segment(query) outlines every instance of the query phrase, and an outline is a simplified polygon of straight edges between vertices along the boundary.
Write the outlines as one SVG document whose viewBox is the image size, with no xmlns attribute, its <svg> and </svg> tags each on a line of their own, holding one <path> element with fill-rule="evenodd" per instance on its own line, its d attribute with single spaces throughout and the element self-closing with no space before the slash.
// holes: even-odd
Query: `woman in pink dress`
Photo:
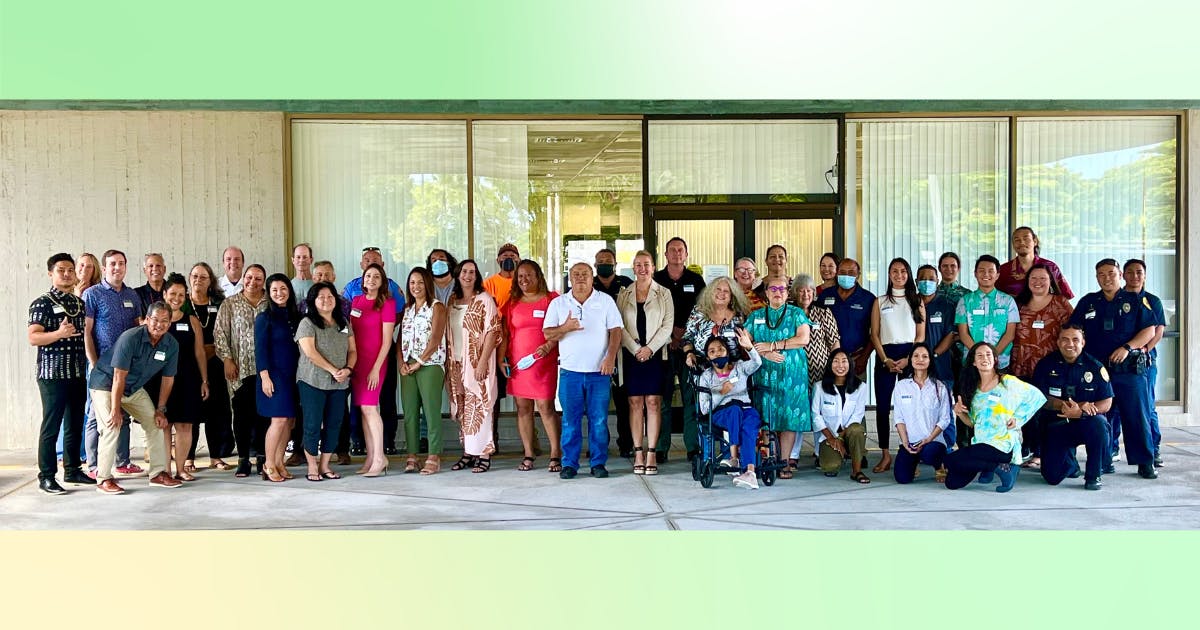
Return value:
<svg viewBox="0 0 1200 630">
<path fill-rule="evenodd" d="M 388 280 L 384 270 L 379 264 L 371 264 L 364 271 L 362 277 L 363 294 L 352 299 L 350 317 L 358 356 L 357 369 L 352 373 L 351 384 L 354 403 L 360 407 L 367 454 L 362 468 L 357 472 L 366 476 L 380 476 L 389 464 L 383 448 L 383 422 L 380 414 L 379 403 L 386 362 L 391 348 L 396 321 L 395 300 L 389 295 Z"/>
<path fill-rule="evenodd" d="M 505 334 L 499 355 L 502 359 L 501 368 L 510 374 L 507 391 L 516 400 L 518 427 L 524 450 L 524 458 L 517 470 L 530 472 L 535 466 L 533 413 L 535 405 L 551 444 L 550 472 L 561 472 L 560 420 L 553 405 L 557 384 L 558 355 L 556 342 L 547 341 L 542 329 L 548 305 L 558 294 L 549 290 L 540 266 L 532 260 L 522 260 L 517 266 L 510 299 L 504 310 L 503 318 Z"/>
<path fill-rule="evenodd" d="M 496 396 L 496 350 L 499 342 L 501 322 L 494 299 L 486 293 L 476 263 L 469 258 L 459 263 L 454 275 L 455 281 L 449 304 L 449 322 L 446 335 L 448 343 L 448 382 L 452 416 L 459 422 L 464 454 L 450 470 L 461 470 L 470 466 L 473 473 L 487 472 L 491 465 L 491 455 L 495 449 L 493 431 L 493 407 Z"/>
</svg>

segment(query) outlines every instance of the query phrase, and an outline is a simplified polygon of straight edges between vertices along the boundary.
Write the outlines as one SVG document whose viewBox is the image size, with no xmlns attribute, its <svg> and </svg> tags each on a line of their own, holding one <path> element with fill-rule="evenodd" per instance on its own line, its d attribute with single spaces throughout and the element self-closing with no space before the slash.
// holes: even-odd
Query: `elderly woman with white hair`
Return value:
<svg viewBox="0 0 1200 630">
<path fill-rule="evenodd" d="M 723 337 L 731 355 L 737 353 L 737 341 L 735 328 L 743 326 L 750 311 L 749 305 L 743 292 L 735 282 L 727 276 L 722 276 L 715 279 L 703 289 L 686 323 L 682 346 L 688 365 L 692 367 L 695 363 L 693 351 L 705 344 L 709 337 L 714 336 Z"/>
<path fill-rule="evenodd" d="M 793 278 L 791 290 L 793 302 L 805 311 L 811 323 L 809 344 L 806 348 L 810 386 L 821 380 L 826 370 L 831 354 L 840 347 L 840 335 L 836 321 L 831 310 L 819 304 L 815 297 L 821 285 L 810 274 L 800 273 Z M 800 454 L 802 440 L 798 438 L 789 455 L 788 466 L 794 469 Z"/>
</svg>

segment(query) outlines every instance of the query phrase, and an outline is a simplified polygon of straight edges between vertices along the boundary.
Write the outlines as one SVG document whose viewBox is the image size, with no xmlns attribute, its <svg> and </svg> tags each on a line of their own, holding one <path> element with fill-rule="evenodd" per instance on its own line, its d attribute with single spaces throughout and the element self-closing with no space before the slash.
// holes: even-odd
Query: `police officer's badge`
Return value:
<svg viewBox="0 0 1200 630">
<path fill-rule="evenodd" d="M 1129 313 L 1131 309 L 1130 304 L 1126 302 L 1122 306 L 1122 311 L 1127 314 Z"/>
<path fill-rule="evenodd" d="M 1083 375 L 1083 379 L 1085 383 L 1091 383 L 1093 380 L 1093 375 L 1091 371 L 1085 371 Z"/>
<path fill-rule="evenodd" d="M 1110 380 L 1109 375 L 1105 367 L 1101 366 L 1099 371 L 1100 375 L 1105 382 L 1109 382 Z"/>
</svg>

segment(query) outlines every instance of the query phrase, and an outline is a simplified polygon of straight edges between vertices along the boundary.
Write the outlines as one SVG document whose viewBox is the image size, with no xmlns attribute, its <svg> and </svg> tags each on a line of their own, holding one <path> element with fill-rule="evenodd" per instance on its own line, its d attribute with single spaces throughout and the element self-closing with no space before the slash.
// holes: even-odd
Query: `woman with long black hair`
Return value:
<svg viewBox="0 0 1200 630">
<path fill-rule="evenodd" d="M 890 403 L 897 380 L 909 367 L 908 355 L 914 344 L 925 340 L 925 307 L 917 292 L 910 265 L 904 258 L 894 258 L 888 265 L 889 288 L 875 300 L 870 319 L 870 339 L 876 354 L 874 389 L 877 403 L 876 416 L 878 440 L 882 453 L 880 461 L 872 471 L 880 474 L 890 469 L 892 463 L 890 451 L 891 409 Z"/>
</svg>

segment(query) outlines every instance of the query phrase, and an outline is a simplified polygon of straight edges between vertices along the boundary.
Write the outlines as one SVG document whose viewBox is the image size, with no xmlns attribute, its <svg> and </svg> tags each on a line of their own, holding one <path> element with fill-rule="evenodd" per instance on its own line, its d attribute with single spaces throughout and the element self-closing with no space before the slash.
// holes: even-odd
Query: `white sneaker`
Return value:
<svg viewBox="0 0 1200 630">
<path fill-rule="evenodd" d="M 1120 462 L 1121 458 L 1119 453 L 1115 453 L 1110 460 L 1114 463 Z"/>
<path fill-rule="evenodd" d="M 738 476 L 733 479 L 733 485 L 743 487 L 750 489 L 758 489 L 759 487 L 758 481 L 755 473 L 748 471 Z"/>
</svg>

